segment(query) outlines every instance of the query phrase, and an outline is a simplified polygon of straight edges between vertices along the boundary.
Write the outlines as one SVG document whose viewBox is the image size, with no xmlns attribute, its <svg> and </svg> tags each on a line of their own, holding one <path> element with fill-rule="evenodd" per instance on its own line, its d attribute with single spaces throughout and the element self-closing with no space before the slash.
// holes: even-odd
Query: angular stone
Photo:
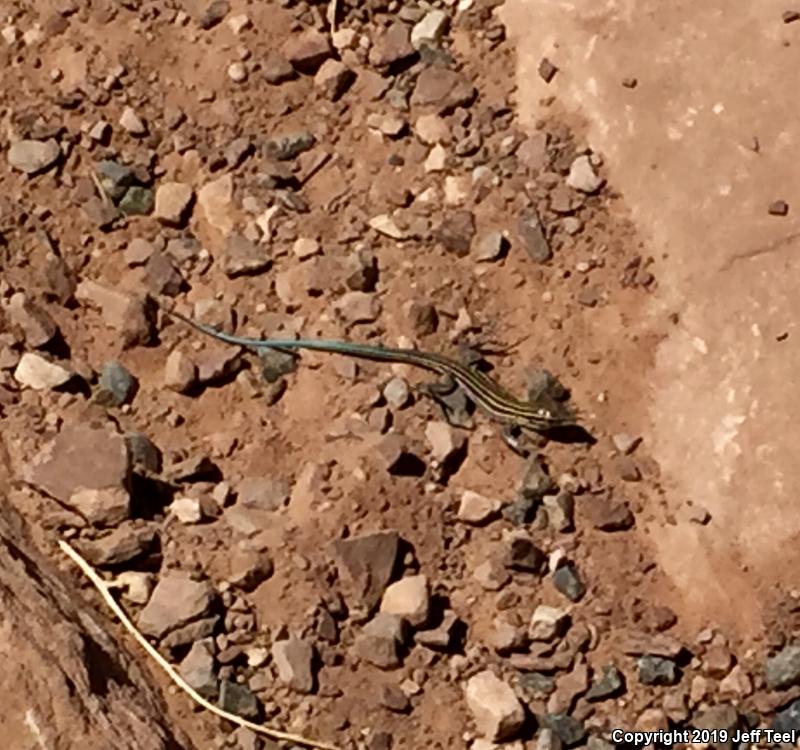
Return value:
<svg viewBox="0 0 800 750">
<path fill-rule="evenodd" d="M 108 288 L 89 280 L 80 282 L 76 291 L 76 298 L 80 301 L 100 308 L 105 324 L 120 333 L 123 349 L 139 344 L 146 344 L 151 341 L 154 331 L 154 307 L 148 298 L 141 298 Z"/>
<path fill-rule="evenodd" d="M 214 602 L 216 595 L 209 581 L 194 581 L 186 572 L 170 571 L 161 578 L 156 586 L 150 599 L 139 615 L 138 626 L 144 634 L 160 638 L 170 631 L 183 626 L 208 614 Z"/>
<path fill-rule="evenodd" d="M 213 647 L 213 642 L 209 639 L 194 642 L 189 652 L 180 664 L 179 669 L 180 674 L 189 685 L 207 699 L 213 699 L 217 693 L 216 666 Z"/>
<path fill-rule="evenodd" d="M 437 237 L 445 249 L 461 257 L 466 256 L 469 252 L 476 231 L 474 215 L 469 211 L 463 210 L 448 214 L 442 222 L 437 233 Z"/>
<path fill-rule="evenodd" d="M 540 219 L 535 209 L 531 208 L 522 213 L 519 218 L 517 230 L 523 245 L 528 255 L 534 262 L 541 263 L 547 262 L 552 258 L 553 254 L 547 239 Z"/>
<path fill-rule="evenodd" d="M 397 561 L 399 546 L 399 534 L 395 531 L 386 531 L 335 541 L 331 546 L 340 576 L 349 584 L 351 601 L 355 604 L 370 610 L 378 604 L 393 574 Z"/>
<path fill-rule="evenodd" d="M 20 359 L 14 372 L 14 379 L 21 385 L 36 390 L 50 390 L 65 384 L 73 377 L 73 372 L 60 364 L 50 361 L 40 354 L 32 352 L 25 352 Z"/>
<path fill-rule="evenodd" d="M 462 495 L 457 515 L 459 520 L 465 523 L 476 525 L 484 524 L 497 514 L 502 506 L 501 501 L 495 498 L 489 498 L 471 490 L 466 490 Z"/>
<path fill-rule="evenodd" d="M 324 97 L 332 101 L 336 101 L 345 93 L 352 83 L 355 78 L 355 74 L 348 67 L 338 60 L 329 59 L 324 62 L 316 73 L 314 80 L 315 89 Z"/>
<path fill-rule="evenodd" d="M 273 574 L 273 562 L 265 553 L 252 550 L 235 549 L 230 553 L 228 582 L 248 592 L 253 590 Z"/>
<path fill-rule="evenodd" d="M 462 74 L 437 65 L 432 65 L 423 69 L 419 75 L 411 99 L 411 104 L 415 106 L 433 106 L 439 114 L 447 114 L 457 107 L 468 105 L 475 98 L 476 89 Z"/>
<path fill-rule="evenodd" d="M 420 49 L 425 43 L 438 43 L 445 32 L 449 22 L 449 18 L 446 12 L 442 10 L 430 10 L 413 28 L 411 34 L 411 44 L 416 49 Z"/>
<path fill-rule="evenodd" d="M 228 236 L 222 263 L 222 269 L 229 278 L 233 278 L 243 275 L 257 274 L 269 267 L 271 260 L 269 252 L 263 245 L 259 245 L 242 235 L 234 232 Z"/>
<path fill-rule="evenodd" d="M 229 234 L 233 229 L 234 224 L 233 215 L 233 175 L 229 173 L 217 179 L 206 183 L 197 193 L 197 204 L 207 223 L 224 235 Z"/>
<path fill-rule="evenodd" d="M 510 739 L 522 728 L 525 720 L 525 713 L 522 705 L 510 686 L 501 680 L 490 671 L 486 670 L 475 675 L 468 680 L 465 692 L 467 705 L 474 718 L 477 730 L 483 737 L 495 742 Z"/>
<path fill-rule="evenodd" d="M 282 50 L 284 55 L 294 68 L 303 73 L 312 74 L 331 56 L 333 52 L 328 35 L 319 32 L 314 29 L 307 29 L 290 37 L 284 44 Z"/>
<path fill-rule="evenodd" d="M 61 155 L 61 150 L 59 145 L 54 139 L 44 141 L 28 140 L 21 140 L 12 144 L 8 151 L 7 158 L 10 166 L 29 175 L 34 175 L 47 170 L 56 164 Z"/>
<path fill-rule="evenodd" d="M 244 478 L 237 486 L 238 503 L 245 508 L 273 512 L 281 509 L 287 504 L 291 491 L 289 484 L 284 480 L 258 476 Z"/>
<path fill-rule="evenodd" d="M 430 602 L 430 595 L 427 578 L 423 575 L 417 575 L 406 577 L 388 586 L 383 595 L 379 611 L 403 617 L 412 627 L 422 627 L 427 621 L 429 616 Z"/>
<path fill-rule="evenodd" d="M 382 35 L 375 39 L 369 53 L 369 63 L 376 68 L 385 68 L 403 61 L 415 55 L 416 51 L 410 41 L 410 34 L 408 26 L 400 21 L 395 21 Z"/>
<path fill-rule="evenodd" d="M 99 379 L 99 386 L 96 396 L 97 403 L 108 406 L 121 406 L 130 401 L 136 392 L 138 385 L 136 378 L 119 362 L 114 360 L 104 364 Z"/>
<path fill-rule="evenodd" d="M 530 639 L 536 641 L 550 641 L 563 635 L 568 621 L 568 614 L 563 610 L 545 605 L 538 605 L 532 616 L 529 627 L 528 632 Z"/>
<path fill-rule="evenodd" d="M 294 690 L 301 693 L 312 693 L 315 681 L 313 671 L 314 647 L 306 641 L 295 637 L 290 637 L 289 639 L 277 641 L 272 645 L 272 655 L 280 680 Z"/>
<path fill-rule="evenodd" d="M 768 658 L 765 663 L 764 672 L 767 688 L 771 690 L 784 689 L 800 683 L 800 645 L 790 644 L 773 656 Z"/>
<path fill-rule="evenodd" d="M 598 191 L 604 185 L 604 179 L 597 175 L 592 164 L 589 156 L 585 155 L 580 155 L 572 162 L 568 176 L 566 180 L 567 185 L 586 194 L 592 194 Z"/>
<path fill-rule="evenodd" d="M 546 555 L 538 548 L 535 545 L 531 539 L 521 536 L 512 537 L 506 560 L 506 565 L 513 569 L 533 573 L 539 573 L 545 568 L 547 561 Z"/>
<path fill-rule="evenodd" d="M 155 203 L 154 216 L 163 223 L 174 226 L 181 226 L 187 217 L 194 195 L 192 187 L 188 184 L 177 182 L 166 182 L 159 185 L 155 197 Z"/>
<path fill-rule="evenodd" d="M 197 382 L 197 368 L 195 363 L 191 357 L 180 349 L 175 349 L 168 356 L 165 362 L 163 380 L 165 387 L 170 389 L 179 393 L 187 393 L 194 387 Z"/>
<path fill-rule="evenodd" d="M 367 662 L 382 669 L 390 669 L 401 665 L 400 648 L 406 640 L 406 627 L 403 618 L 387 613 L 380 613 L 366 624 L 356 637 L 354 645 L 357 656 Z"/>
<path fill-rule="evenodd" d="M 677 683 L 679 678 L 676 663 L 670 659 L 657 656 L 645 655 L 638 660 L 639 679 L 642 684 L 651 685 L 672 685 Z"/>
<path fill-rule="evenodd" d="M 74 493 L 82 489 L 126 488 L 128 484 L 131 468 L 127 445 L 123 436 L 111 430 L 83 425 L 71 425 L 63 428 L 59 435 L 45 447 L 26 469 L 27 480 L 61 502 L 68 504 Z"/>
<path fill-rule="evenodd" d="M 93 540 L 84 542 L 80 546 L 80 551 L 89 562 L 98 567 L 117 566 L 131 561 L 145 554 L 151 549 L 156 538 L 155 530 L 151 527 L 134 527 L 129 523 L 125 523 L 103 536 Z"/>
<path fill-rule="evenodd" d="M 53 339 L 58 332 L 58 326 L 46 310 L 29 300 L 24 293 L 15 293 L 10 299 L 7 309 L 11 323 L 21 329 L 25 337 L 25 341 L 28 346 L 35 348 L 43 347 Z"/>
<path fill-rule="evenodd" d="M 90 523 L 97 526 L 113 526 L 127 519 L 130 513 L 130 497 L 128 491 L 123 487 L 107 487 L 102 489 L 94 488 L 81 488 L 72 493 L 67 505 L 76 511 Z"/>
<path fill-rule="evenodd" d="M 556 589 L 571 601 L 576 602 L 580 600 L 585 593 L 586 589 L 575 566 L 571 562 L 561 566 L 553 573 L 552 578 L 553 583 Z"/>
<path fill-rule="evenodd" d="M 617 503 L 607 497 L 596 497 L 589 500 L 586 504 L 586 512 L 595 529 L 610 532 L 626 530 L 633 526 L 635 520 L 633 515 L 626 503 Z"/>
</svg>

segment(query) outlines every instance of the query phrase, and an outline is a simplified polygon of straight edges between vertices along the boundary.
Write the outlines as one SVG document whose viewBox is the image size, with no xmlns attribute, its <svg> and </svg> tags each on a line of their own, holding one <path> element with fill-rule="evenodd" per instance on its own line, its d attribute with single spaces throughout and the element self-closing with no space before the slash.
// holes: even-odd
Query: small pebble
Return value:
<svg viewBox="0 0 800 750">
<path fill-rule="evenodd" d="M 788 214 L 789 208 L 788 204 L 783 200 L 778 200 L 771 203 L 768 208 L 768 214 L 775 216 L 785 216 Z"/>
</svg>

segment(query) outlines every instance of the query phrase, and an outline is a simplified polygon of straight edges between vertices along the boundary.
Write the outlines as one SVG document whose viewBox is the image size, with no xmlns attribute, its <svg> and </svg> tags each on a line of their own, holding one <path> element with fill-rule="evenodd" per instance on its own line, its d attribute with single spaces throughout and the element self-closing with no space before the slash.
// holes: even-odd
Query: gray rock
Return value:
<svg viewBox="0 0 800 750">
<path fill-rule="evenodd" d="M 541 726 L 553 730 L 567 748 L 579 744 L 586 736 L 586 729 L 581 721 L 571 716 L 562 714 L 554 714 L 546 713 L 540 719 Z"/>
<path fill-rule="evenodd" d="M 580 600 L 585 593 L 586 589 L 575 566 L 571 563 L 566 563 L 560 567 L 553 573 L 552 578 L 553 583 L 556 589 L 571 601 L 576 602 Z"/>
<path fill-rule="evenodd" d="M 99 404 L 109 406 L 120 406 L 131 401 L 138 387 L 138 383 L 135 377 L 119 362 L 115 360 L 104 364 L 99 379 L 99 388 L 95 398 Z"/>
<path fill-rule="evenodd" d="M 766 659 L 764 672 L 767 687 L 772 690 L 787 688 L 800 683 L 800 644 L 790 644 L 773 656 Z"/>
<path fill-rule="evenodd" d="M 602 668 L 602 675 L 594 680 L 585 697 L 588 702 L 595 702 L 605 700 L 616 696 L 624 692 L 625 688 L 624 678 L 622 674 L 615 665 L 604 665 Z"/>
<path fill-rule="evenodd" d="M 155 197 L 153 191 L 148 188 L 140 186 L 131 186 L 125 193 L 119 203 L 119 208 L 122 213 L 129 216 L 140 215 L 149 215 L 153 210 L 155 203 Z"/>
<path fill-rule="evenodd" d="M 185 572 L 171 571 L 162 577 L 156 586 L 150 599 L 139 615 L 138 626 L 144 634 L 160 638 L 170 631 L 183 626 L 208 614 L 216 598 L 214 590 L 209 581 L 195 581 Z"/>
<path fill-rule="evenodd" d="M 679 679 L 679 675 L 676 664 L 673 660 L 662 657 L 650 655 L 643 655 L 638 661 L 639 680 L 642 684 L 651 685 L 673 685 L 677 683 Z"/>
<path fill-rule="evenodd" d="M 238 276 L 260 273 L 270 266 L 271 260 L 269 252 L 265 246 L 257 244 L 238 233 L 234 232 L 228 236 L 222 262 L 222 269 L 229 278 L 234 278 Z"/>
<path fill-rule="evenodd" d="M 530 696 L 535 699 L 539 699 L 547 696 L 553 693 L 556 689 L 555 679 L 553 676 L 544 674 L 537 672 L 527 672 L 519 675 L 518 682 L 519 687 L 525 694 Z"/>
<path fill-rule="evenodd" d="M 549 261 L 553 256 L 552 250 L 546 237 L 542 223 L 535 209 L 529 208 L 522 213 L 518 220 L 517 230 L 523 245 L 528 255 L 534 262 L 541 263 Z"/>
<path fill-rule="evenodd" d="M 381 669 L 390 669 L 400 666 L 401 662 L 400 648 L 406 641 L 406 625 L 404 619 L 398 616 L 382 612 L 365 625 L 362 630 L 356 637 L 354 645 L 357 656 L 361 659 Z"/>
<path fill-rule="evenodd" d="M 134 184 L 135 180 L 133 170 L 129 167 L 110 160 L 103 160 L 96 165 L 96 171 L 102 188 L 112 201 L 117 202 L 123 197 L 128 189 Z"/>
<path fill-rule="evenodd" d="M 523 526 L 527 524 L 533 515 L 537 502 L 532 498 L 522 496 L 513 502 L 503 507 L 502 512 L 502 516 L 511 523 L 516 526 Z"/>
<path fill-rule="evenodd" d="M 294 690 L 301 693 L 311 693 L 314 688 L 314 674 L 312 669 L 314 656 L 314 647 L 306 641 L 295 637 L 290 637 L 289 639 L 276 641 L 272 647 L 272 657 L 278 672 L 279 679 Z"/>
<path fill-rule="evenodd" d="M 290 160 L 295 158 L 301 153 L 308 150 L 314 146 L 316 142 L 316 138 L 311 132 L 303 131 L 274 137 L 266 142 L 265 147 L 265 151 L 267 156 L 280 160 Z"/>
<path fill-rule="evenodd" d="M 557 496 L 545 496 L 543 499 L 543 504 L 547 513 L 548 525 L 555 530 L 562 533 L 570 532 L 574 530 L 574 513 L 575 503 L 573 495 L 569 492 L 565 491 L 561 491 Z"/>
<path fill-rule="evenodd" d="M 257 476 L 244 478 L 236 488 L 238 496 L 238 503 L 245 508 L 273 512 L 279 510 L 285 506 L 289 499 L 291 491 L 289 484 L 284 480 Z"/>
<path fill-rule="evenodd" d="M 186 657 L 180 663 L 179 672 L 189 685 L 196 690 L 204 697 L 212 700 L 217 697 L 218 689 L 213 641 L 211 639 L 195 641 Z"/>
<path fill-rule="evenodd" d="M 693 726 L 698 729 L 703 730 L 726 730 L 730 736 L 734 734 L 739 725 L 740 721 L 739 713 L 733 705 L 726 703 L 723 703 L 712 706 L 693 719 Z"/>
<path fill-rule="evenodd" d="M 115 566 L 130 562 L 150 551 L 156 539 L 155 529 L 151 526 L 139 527 L 127 522 L 99 538 L 84 542 L 80 546 L 80 551 L 89 562 L 98 567 Z"/>
<path fill-rule="evenodd" d="M 56 164 L 61 155 L 61 150 L 59 145 L 53 138 L 45 141 L 27 140 L 21 140 L 12 144 L 8 151 L 7 158 L 10 166 L 29 175 L 34 175 L 47 170 Z"/>
<path fill-rule="evenodd" d="M 218 704 L 220 708 L 241 717 L 249 719 L 257 719 L 261 713 L 261 705 L 257 698 L 247 686 L 231 682 L 227 680 L 223 680 L 220 684 L 219 699 Z"/>
<path fill-rule="evenodd" d="M 772 723 L 772 729 L 777 732 L 783 733 L 791 731 L 800 732 L 800 698 L 776 713 Z"/>
<path fill-rule="evenodd" d="M 125 438 L 131 462 L 134 469 L 148 473 L 157 474 L 161 472 L 163 461 L 162 453 L 156 445 L 143 433 L 133 432 L 127 434 Z"/>
<path fill-rule="evenodd" d="M 230 11 L 230 3 L 226 0 L 212 0 L 206 7 L 202 14 L 199 17 L 197 22 L 199 27 L 204 30 L 209 30 L 220 23 Z"/>
<path fill-rule="evenodd" d="M 556 486 L 554 482 L 547 472 L 542 460 L 538 457 L 534 457 L 527 463 L 520 488 L 520 492 L 523 496 L 534 500 L 540 502 L 544 495 L 552 491 Z"/>
<path fill-rule="evenodd" d="M 514 537 L 511 541 L 507 554 L 506 565 L 511 568 L 517 570 L 534 573 L 540 573 L 545 567 L 547 560 L 546 554 L 537 548 L 531 539 L 526 537 Z"/>
<path fill-rule="evenodd" d="M 220 615 L 214 616 L 195 621 L 169 632 L 165 637 L 161 639 L 160 644 L 165 650 L 173 650 L 181 648 L 196 642 L 201 639 L 209 638 L 219 631 Z"/>
</svg>

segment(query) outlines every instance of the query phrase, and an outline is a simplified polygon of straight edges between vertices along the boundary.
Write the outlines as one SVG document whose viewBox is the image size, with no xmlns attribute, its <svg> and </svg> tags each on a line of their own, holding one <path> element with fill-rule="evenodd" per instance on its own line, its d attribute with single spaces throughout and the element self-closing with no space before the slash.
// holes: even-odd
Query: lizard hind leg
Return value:
<svg viewBox="0 0 800 750">
<path fill-rule="evenodd" d="M 472 423 L 470 406 L 471 402 L 455 380 L 450 375 L 444 375 L 442 380 L 424 383 L 414 387 L 417 392 L 432 399 L 439 405 L 443 412 L 446 420 L 451 425 L 468 429 L 472 428 Z"/>
</svg>

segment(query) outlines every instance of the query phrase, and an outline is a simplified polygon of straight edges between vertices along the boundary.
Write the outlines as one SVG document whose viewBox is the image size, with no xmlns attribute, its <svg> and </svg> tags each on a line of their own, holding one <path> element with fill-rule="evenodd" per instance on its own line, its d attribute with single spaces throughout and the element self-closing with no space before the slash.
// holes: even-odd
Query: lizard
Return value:
<svg viewBox="0 0 800 750">
<path fill-rule="evenodd" d="M 442 354 L 410 348 L 397 348 L 345 341 L 324 339 L 259 339 L 232 335 L 192 319 L 172 309 L 161 306 L 167 315 L 179 320 L 196 330 L 221 342 L 254 350 L 272 349 L 285 351 L 306 350 L 338 354 L 367 360 L 407 364 L 448 377 L 457 383 L 477 406 L 504 426 L 503 439 L 517 452 L 521 452 L 512 433 L 515 427 L 524 433 L 536 433 L 545 436 L 559 429 L 578 427 L 577 413 L 567 405 L 551 398 L 528 401 L 519 399 L 486 374 Z"/>
</svg>

